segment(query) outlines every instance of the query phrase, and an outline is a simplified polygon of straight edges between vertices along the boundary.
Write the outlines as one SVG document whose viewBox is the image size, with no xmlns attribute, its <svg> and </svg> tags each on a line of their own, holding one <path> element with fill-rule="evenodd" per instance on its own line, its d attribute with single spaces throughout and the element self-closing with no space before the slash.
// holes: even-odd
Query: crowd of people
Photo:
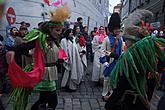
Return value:
<svg viewBox="0 0 165 110">
<path fill-rule="evenodd" d="M 55 82 L 59 79 L 58 73 L 61 72 L 63 73 L 60 87 L 69 92 L 75 92 L 84 79 L 85 75 L 90 75 L 86 72 L 88 67 L 87 60 L 93 62 L 93 68 L 91 81 L 92 81 L 98 86 L 102 83 L 103 90 L 101 95 L 104 101 L 106 101 L 105 110 L 149 110 L 149 106 L 148 102 L 150 102 L 156 85 L 156 81 L 153 77 L 155 70 L 151 69 L 156 65 L 153 57 L 152 60 L 140 55 L 141 61 L 137 61 L 136 56 L 138 52 L 141 54 L 145 50 L 150 54 L 144 45 L 141 50 L 137 52 L 136 49 L 137 42 L 142 41 L 145 36 L 151 35 L 150 43 L 156 42 L 158 40 L 151 40 L 156 36 L 155 32 L 151 33 L 151 28 L 136 26 L 144 17 L 152 16 L 151 12 L 145 10 L 135 12 L 142 17 L 135 20 L 130 18 L 133 16 L 136 17 L 136 14 L 130 15 L 124 28 L 124 30 L 121 30 L 121 21 L 119 13 L 113 13 L 107 26 L 107 27 L 102 26 L 96 27 L 89 34 L 88 30 L 88 26 L 83 26 L 83 17 L 78 17 L 73 29 L 68 26 L 64 26 L 65 17 L 63 20 L 57 20 L 58 17 L 52 17 L 50 21 L 42 22 L 38 24 L 38 28 L 35 28 L 31 31 L 28 30 L 30 23 L 26 23 L 25 21 L 21 22 L 19 29 L 12 26 L 6 37 L 0 36 L 0 95 L 7 91 L 11 91 L 7 87 L 7 74 L 9 71 L 9 79 L 13 80 L 17 76 L 12 76 L 11 73 L 18 74 L 19 70 L 13 69 L 19 67 L 23 68 L 32 63 L 34 64 L 33 70 L 40 73 L 42 77 L 42 81 L 40 80 L 32 86 L 36 90 L 40 92 L 40 96 L 37 102 L 33 103 L 31 110 L 47 109 L 51 110 L 55 110 L 58 103 L 56 91 L 57 87 Z M 162 41 L 159 41 L 162 51 L 155 51 L 159 48 L 152 50 L 149 44 L 147 45 L 153 52 L 157 52 L 157 60 L 162 58 L 165 44 L 164 40 L 161 39 L 165 37 L 164 33 L 160 32 L 159 37 Z M 159 74 L 164 72 L 164 59 L 161 64 Z M 148 61 L 147 66 L 143 65 L 146 69 L 138 65 L 144 62 L 142 60 Z M 146 89 L 141 86 L 142 84 L 147 85 Z M 161 86 L 164 87 L 164 79 L 162 81 Z M 139 78 L 143 78 L 141 84 Z M 14 81 L 11 81 L 11 85 L 13 85 Z M 132 57 L 135 60 L 133 64 Z M 165 75 L 161 74 L 163 79 Z M 24 86 L 29 87 L 26 83 Z M 2 110 L 3 110 L 1 102 L 0 103 Z M 135 48 L 128 48 L 133 46 Z M 151 58 L 151 55 L 147 56 Z M 121 62 L 120 66 L 118 62 Z M 32 76 L 30 80 L 33 80 Z M 140 13 L 143 11 L 143 14 Z"/>
</svg>

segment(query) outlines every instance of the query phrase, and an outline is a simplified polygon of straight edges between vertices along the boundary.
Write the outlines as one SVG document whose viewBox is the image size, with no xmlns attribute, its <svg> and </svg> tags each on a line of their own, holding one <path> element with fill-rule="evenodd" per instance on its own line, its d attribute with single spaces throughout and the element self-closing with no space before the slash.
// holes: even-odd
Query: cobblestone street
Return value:
<svg viewBox="0 0 165 110">
<path fill-rule="evenodd" d="M 56 110 L 105 110 L 104 107 L 105 101 L 104 103 L 101 97 L 101 95 L 102 87 L 95 86 L 93 82 L 91 82 L 91 77 L 92 65 L 90 62 L 88 70 L 89 75 L 86 75 L 83 82 L 81 84 L 79 88 L 76 92 L 70 92 L 72 93 L 66 92 L 64 92 L 58 88 L 57 92 L 58 96 L 58 104 Z M 163 95 L 162 92 L 158 91 L 155 93 L 158 94 L 153 96 L 152 105 L 151 104 L 152 108 L 151 110 L 156 110 L 157 104 L 158 104 L 159 96 L 161 96 Z M 31 105 L 38 99 L 38 93 L 33 93 L 30 97 L 30 103 L 27 110 L 30 110 Z M 11 104 L 7 104 L 7 102 L 8 96 L 6 95 L 2 97 L 2 100 L 5 105 L 6 109 L 7 110 L 12 110 Z"/>
</svg>

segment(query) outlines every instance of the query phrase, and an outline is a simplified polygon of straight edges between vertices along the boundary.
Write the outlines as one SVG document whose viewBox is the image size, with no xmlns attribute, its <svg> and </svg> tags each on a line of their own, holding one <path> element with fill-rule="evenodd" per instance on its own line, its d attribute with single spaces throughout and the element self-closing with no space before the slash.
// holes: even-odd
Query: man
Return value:
<svg viewBox="0 0 165 110">
<path fill-rule="evenodd" d="M 24 43 L 23 39 L 28 33 L 28 27 L 30 27 L 30 23 L 25 23 L 27 22 L 23 21 L 20 23 L 21 25 L 19 28 L 19 35 L 16 39 L 16 41 L 20 42 L 18 41 L 22 40 L 22 43 Z M 19 58 L 22 57 L 21 66 L 24 67 L 28 64 L 31 64 L 33 61 L 32 56 L 33 50 L 29 50 L 29 55 L 28 56 L 26 55 L 27 56 L 24 55 L 18 56 Z"/>
<path fill-rule="evenodd" d="M 112 93 L 112 89 L 109 84 L 109 81 L 108 80 L 112 70 L 113 70 L 114 67 L 118 59 L 122 52 L 123 42 L 122 36 L 120 36 L 120 21 L 121 23 L 120 17 L 118 13 L 113 13 L 111 16 L 108 26 L 108 29 L 110 33 L 108 34 L 109 36 L 104 39 L 102 46 L 102 48 L 104 52 L 103 57 L 100 58 L 100 62 L 105 65 L 105 69 L 103 73 L 104 75 L 103 92 L 102 91 L 103 100 L 107 100 L 107 99 L 110 95 Z"/>
<path fill-rule="evenodd" d="M 77 20 L 76 24 L 74 26 L 73 30 L 75 27 L 75 26 L 78 27 L 76 26 L 80 27 L 80 32 L 83 33 L 83 18 L 82 17 L 78 17 Z"/>
<path fill-rule="evenodd" d="M 30 27 L 30 23 L 25 23 L 27 22 L 23 21 L 20 23 L 21 25 L 19 28 L 19 37 L 23 38 L 23 36 L 24 38 L 27 33 L 28 35 L 28 27 Z"/>
</svg>

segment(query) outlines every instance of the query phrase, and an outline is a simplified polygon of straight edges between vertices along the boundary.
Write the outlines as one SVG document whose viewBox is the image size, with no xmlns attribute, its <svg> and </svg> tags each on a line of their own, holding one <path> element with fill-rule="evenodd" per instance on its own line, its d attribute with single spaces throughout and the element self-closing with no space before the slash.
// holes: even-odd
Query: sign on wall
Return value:
<svg viewBox="0 0 165 110">
<path fill-rule="evenodd" d="M 10 25 L 14 24 L 16 21 L 16 14 L 13 8 L 11 7 L 9 7 L 6 14 L 6 18 L 9 24 Z"/>
</svg>

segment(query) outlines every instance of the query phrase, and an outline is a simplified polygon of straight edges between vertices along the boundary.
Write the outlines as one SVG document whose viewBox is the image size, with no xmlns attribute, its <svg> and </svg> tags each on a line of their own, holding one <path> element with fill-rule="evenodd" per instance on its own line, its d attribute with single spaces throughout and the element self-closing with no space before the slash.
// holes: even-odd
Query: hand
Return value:
<svg viewBox="0 0 165 110">
<path fill-rule="evenodd" d="M 34 54 L 33 50 L 29 50 L 29 53 L 27 54 L 32 55 Z"/>
<path fill-rule="evenodd" d="M 107 51 L 105 51 L 105 55 L 108 56 L 110 56 L 111 52 Z"/>
<path fill-rule="evenodd" d="M 110 66 L 109 65 L 108 61 L 107 63 L 106 61 L 103 65 L 106 67 Z"/>
<path fill-rule="evenodd" d="M 14 51 L 10 51 L 6 53 L 7 64 L 8 63 L 9 64 L 14 60 L 15 52 Z"/>
</svg>

